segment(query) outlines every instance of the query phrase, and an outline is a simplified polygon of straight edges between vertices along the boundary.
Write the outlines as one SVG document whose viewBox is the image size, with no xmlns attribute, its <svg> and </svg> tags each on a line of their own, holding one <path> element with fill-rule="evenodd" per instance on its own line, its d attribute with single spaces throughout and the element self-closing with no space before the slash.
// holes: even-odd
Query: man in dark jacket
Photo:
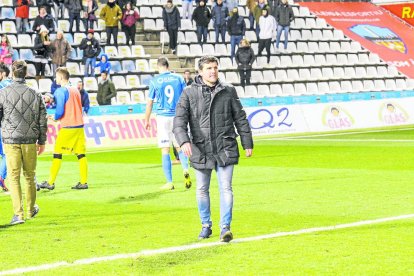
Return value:
<svg viewBox="0 0 414 276">
<path fill-rule="evenodd" d="M 65 7 L 68 9 L 69 15 L 69 24 L 70 24 L 69 28 L 69 32 L 73 33 L 73 23 L 75 19 L 76 21 L 76 32 L 79 32 L 80 30 L 80 22 L 81 18 L 80 13 L 83 9 L 82 2 L 82 0 L 65 0 L 64 3 Z"/>
<path fill-rule="evenodd" d="M 101 75 L 101 80 L 98 85 L 97 100 L 99 105 L 111 105 L 111 99 L 115 97 L 116 97 L 116 90 L 113 82 L 108 78 L 108 74 L 106 72 L 102 72 Z"/>
<path fill-rule="evenodd" d="M 86 77 L 90 76 L 94 76 L 94 71 L 96 62 L 96 58 L 99 54 L 101 50 L 98 40 L 94 38 L 94 31 L 95 30 L 92 29 L 88 30 L 87 38 L 82 39 L 79 48 L 83 50 L 83 54 L 84 70 L 84 76 Z"/>
<path fill-rule="evenodd" d="M 54 19 L 53 18 L 50 14 L 47 13 L 46 8 L 47 7 L 41 6 L 39 10 L 39 14 L 35 19 L 32 30 L 36 33 L 38 33 L 40 29 L 40 28 L 43 24 L 48 30 L 50 34 L 51 33 L 55 31 Z"/>
<path fill-rule="evenodd" d="M 277 27 L 276 48 L 277 50 L 279 47 L 280 39 L 282 31 L 284 32 L 284 47 L 285 51 L 287 49 L 288 41 L 288 35 L 290 27 L 290 23 L 294 20 L 294 14 L 291 6 L 289 5 L 287 0 L 282 0 L 282 3 L 278 8 L 275 14 L 276 14 Z"/>
<path fill-rule="evenodd" d="M 212 12 L 212 18 L 214 22 L 214 26 L 216 37 L 216 43 L 219 43 L 219 37 L 221 34 L 222 42 L 223 43 L 225 43 L 226 23 L 227 17 L 229 16 L 229 12 L 227 7 L 223 2 L 223 0 L 217 0 L 217 4 L 213 7 Z"/>
<path fill-rule="evenodd" d="M 164 7 L 163 12 L 162 14 L 164 23 L 164 27 L 167 31 L 169 36 L 169 46 L 173 54 L 176 52 L 177 43 L 178 37 L 178 31 L 180 27 L 181 29 L 181 17 L 179 11 L 177 7 L 173 5 L 172 0 L 168 0 L 166 5 Z"/>
<path fill-rule="evenodd" d="M 79 81 L 77 85 L 77 89 L 79 90 L 81 97 L 82 108 L 84 113 L 87 114 L 89 110 L 90 106 L 90 102 L 88 93 L 83 87 L 83 81 Z"/>
<path fill-rule="evenodd" d="M 230 36 L 231 50 L 231 58 L 233 62 L 233 60 L 235 53 L 236 45 L 237 47 L 245 34 L 246 26 L 244 20 L 244 18 L 238 15 L 238 9 L 236 6 L 233 10 L 233 14 L 230 18 L 228 23 L 227 24 L 227 29 Z"/>
<path fill-rule="evenodd" d="M 216 170 L 219 184 L 220 196 L 221 228 L 220 241 L 229 242 L 233 237 L 230 228 L 232 217 L 233 200 L 232 185 L 232 178 L 233 170 L 239 159 L 239 150 L 236 138 L 238 133 L 241 138 L 241 142 L 248 158 L 252 155 L 253 143 L 251 128 L 234 87 L 228 84 L 223 83 L 218 80 L 218 59 L 213 56 L 203 56 L 198 63 L 198 69 L 200 74 L 192 85 L 185 89 L 176 108 L 176 115 L 174 119 L 173 130 L 176 139 L 185 155 L 190 157 L 190 162 L 196 173 L 197 190 L 196 195 L 202 226 L 202 230 L 199 235 L 199 239 L 209 238 L 212 233 L 211 226 L 209 189 L 212 170 Z M 189 128 L 191 133 L 191 140 L 188 133 Z"/>
<path fill-rule="evenodd" d="M 46 11 L 50 16 L 51 12 L 51 9 L 54 5 L 54 1 L 52 0 L 37 0 L 36 3 L 36 4 L 39 8 L 39 11 L 41 7 L 45 7 Z"/>
<path fill-rule="evenodd" d="M 41 95 L 34 90 L 28 87 L 25 82 L 25 77 L 27 73 L 27 63 L 21 59 L 13 63 L 12 70 L 14 82 L 0 92 L 0 115 L 2 136 L 2 140 L 7 158 L 8 180 L 13 206 L 14 214 L 10 224 L 12 225 L 24 223 L 24 214 L 20 178 L 20 173 L 23 167 L 23 174 L 26 181 L 26 187 L 25 191 L 27 212 L 28 219 L 35 217 L 39 211 L 36 201 L 36 188 L 35 177 L 37 156 L 44 152 L 45 147 L 47 128 L 47 119 L 46 109 Z"/>
<path fill-rule="evenodd" d="M 208 29 L 208 25 L 210 21 L 211 17 L 211 13 L 209 9 L 205 4 L 205 0 L 201 0 L 199 4 L 195 9 L 192 16 L 192 20 L 196 22 L 196 26 L 197 38 L 199 44 L 202 45 L 202 44 L 207 42 Z"/>
</svg>

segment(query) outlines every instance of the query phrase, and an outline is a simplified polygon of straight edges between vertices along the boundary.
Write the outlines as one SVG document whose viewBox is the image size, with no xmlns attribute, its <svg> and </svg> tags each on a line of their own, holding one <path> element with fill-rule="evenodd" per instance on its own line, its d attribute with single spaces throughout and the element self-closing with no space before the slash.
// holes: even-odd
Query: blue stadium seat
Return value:
<svg viewBox="0 0 414 276">
<path fill-rule="evenodd" d="M 111 70 L 114 72 L 121 72 L 122 70 L 121 63 L 118 61 L 110 61 L 112 68 Z"/>
<path fill-rule="evenodd" d="M 70 44 L 74 44 L 74 42 L 73 37 L 71 33 L 65 33 L 64 36 L 66 39 Z"/>
<path fill-rule="evenodd" d="M 13 53 L 12 58 L 13 61 L 16 60 L 20 59 L 19 58 L 19 52 L 15 49 L 13 49 Z"/>
<path fill-rule="evenodd" d="M 5 7 L 1 8 L 1 18 L 4 19 L 15 19 L 15 13 L 13 8 L 8 8 Z"/>
<path fill-rule="evenodd" d="M 149 84 L 153 77 L 152 75 L 141 75 L 141 83 L 142 85 L 149 86 Z"/>
<path fill-rule="evenodd" d="M 26 60 L 33 60 L 34 58 L 34 57 L 33 53 L 31 49 L 21 49 L 20 52 L 20 58 Z"/>
<path fill-rule="evenodd" d="M 122 63 L 122 67 L 124 71 L 134 71 L 136 70 L 134 61 L 132 60 L 123 60 Z"/>
</svg>

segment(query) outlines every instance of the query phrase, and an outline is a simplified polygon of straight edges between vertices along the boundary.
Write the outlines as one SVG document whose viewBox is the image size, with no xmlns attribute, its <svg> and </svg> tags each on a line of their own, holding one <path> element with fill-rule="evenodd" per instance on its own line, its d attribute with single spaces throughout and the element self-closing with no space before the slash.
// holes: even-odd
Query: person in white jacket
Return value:
<svg viewBox="0 0 414 276">
<path fill-rule="evenodd" d="M 262 51 L 266 48 L 267 56 L 267 62 L 269 65 L 270 61 L 270 50 L 272 37 L 274 36 L 277 25 L 275 18 L 271 15 L 270 16 L 267 9 L 263 9 L 262 11 L 262 15 L 259 20 L 260 31 L 259 34 L 258 57 L 262 55 Z"/>
</svg>

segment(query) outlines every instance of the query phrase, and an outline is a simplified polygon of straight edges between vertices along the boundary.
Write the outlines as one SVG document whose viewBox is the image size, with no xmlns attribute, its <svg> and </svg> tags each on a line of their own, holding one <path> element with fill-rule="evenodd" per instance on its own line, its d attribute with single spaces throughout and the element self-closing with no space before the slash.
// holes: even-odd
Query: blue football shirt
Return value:
<svg viewBox="0 0 414 276">
<path fill-rule="evenodd" d="M 186 85 L 183 77 L 177 74 L 168 71 L 155 76 L 151 81 L 149 87 L 149 98 L 156 102 L 156 108 L 155 112 L 159 115 L 164 116 L 175 116 L 175 109 L 180 97 L 182 92 Z"/>
</svg>

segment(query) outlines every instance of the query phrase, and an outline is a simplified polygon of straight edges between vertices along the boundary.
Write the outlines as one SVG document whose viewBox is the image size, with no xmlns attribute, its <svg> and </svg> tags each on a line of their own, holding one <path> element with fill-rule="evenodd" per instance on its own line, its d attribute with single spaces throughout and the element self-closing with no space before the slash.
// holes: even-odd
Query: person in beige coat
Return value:
<svg viewBox="0 0 414 276">
<path fill-rule="evenodd" d="M 65 67 L 67 61 L 70 57 L 71 51 L 72 49 L 70 43 L 65 39 L 63 31 L 59 30 L 58 30 L 56 35 L 56 39 L 52 41 L 50 47 L 52 52 L 51 56 L 52 60 L 52 66 L 53 76 L 55 76 L 55 72 L 58 67 Z"/>
</svg>

